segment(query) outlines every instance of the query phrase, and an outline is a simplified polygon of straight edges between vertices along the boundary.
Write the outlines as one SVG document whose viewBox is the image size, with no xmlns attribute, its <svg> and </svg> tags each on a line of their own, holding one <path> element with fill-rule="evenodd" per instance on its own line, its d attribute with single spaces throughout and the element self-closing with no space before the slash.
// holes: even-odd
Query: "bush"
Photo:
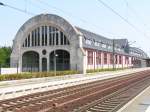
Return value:
<svg viewBox="0 0 150 112">
<path fill-rule="evenodd" d="M 52 72 L 38 72 L 28 73 L 14 74 L 4 75 L 0 75 L 0 81 L 13 80 L 27 79 L 32 78 L 37 78 L 48 77 L 55 76 L 55 75 L 54 71 L 50 71 Z M 56 72 L 56 76 L 61 76 L 66 75 L 77 74 L 80 72 L 72 70 L 67 70 L 69 71 L 58 71 Z"/>
</svg>

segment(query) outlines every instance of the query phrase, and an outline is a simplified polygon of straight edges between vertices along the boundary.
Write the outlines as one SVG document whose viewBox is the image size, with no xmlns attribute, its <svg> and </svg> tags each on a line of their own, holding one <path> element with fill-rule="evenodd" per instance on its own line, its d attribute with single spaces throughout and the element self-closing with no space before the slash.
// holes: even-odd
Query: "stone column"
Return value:
<svg viewBox="0 0 150 112">
<path fill-rule="evenodd" d="M 23 72 L 22 71 L 22 54 L 20 54 L 19 59 L 17 63 L 19 68 L 19 71 Z"/>
<path fill-rule="evenodd" d="M 50 40 L 49 35 L 49 26 L 47 26 L 47 46 L 49 46 L 49 38 Z"/>
<path fill-rule="evenodd" d="M 42 46 L 42 27 L 40 27 L 40 46 Z"/>
<path fill-rule="evenodd" d="M 32 45 L 32 36 L 31 31 L 29 35 L 30 35 L 30 48 Z"/>
<path fill-rule="evenodd" d="M 58 33 L 58 45 L 61 45 L 61 42 L 60 31 Z"/>
</svg>

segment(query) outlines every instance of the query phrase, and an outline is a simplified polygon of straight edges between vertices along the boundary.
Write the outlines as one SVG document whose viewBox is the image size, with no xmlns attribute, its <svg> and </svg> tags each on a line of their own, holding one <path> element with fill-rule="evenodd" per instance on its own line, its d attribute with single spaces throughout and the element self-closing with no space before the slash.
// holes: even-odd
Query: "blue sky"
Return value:
<svg viewBox="0 0 150 112">
<path fill-rule="evenodd" d="M 99 34 L 109 38 L 126 38 L 131 42 L 136 41 L 137 42 L 132 45 L 138 47 L 142 49 L 148 53 L 150 56 L 150 16 L 149 11 L 150 13 L 150 6 L 149 8 L 150 1 L 148 0 L 102 0 L 106 3 L 119 13 L 121 15 L 133 24 L 140 31 L 136 31 L 129 25 L 113 13 L 108 9 L 98 2 L 98 0 L 0 0 L 2 2 L 9 5 L 25 10 L 29 11 L 35 14 L 48 13 L 56 14 L 63 17 L 67 20 L 72 24 Z M 0 46 L 8 45 L 12 45 L 12 41 L 21 25 L 34 15 L 29 15 L 12 9 L 7 7 L 0 7 Z"/>
</svg>

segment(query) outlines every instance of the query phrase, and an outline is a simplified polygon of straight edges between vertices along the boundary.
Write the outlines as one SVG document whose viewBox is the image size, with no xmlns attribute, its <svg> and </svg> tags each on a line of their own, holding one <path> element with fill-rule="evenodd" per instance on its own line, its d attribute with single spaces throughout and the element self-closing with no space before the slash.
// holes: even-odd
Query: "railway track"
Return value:
<svg viewBox="0 0 150 112">
<path fill-rule="evenodd" d="M 150 70 L 146 70 L 141 72 L 135 73 L 129 75 L 98 81 L 87 83 L 69 87 L 62 88 L 60 89 L 43 92 L 24 96 L 16 98 L 0 101 L 0 112 L 116 112 L 120 107 L 126 103 L 131 99 L 134 97 L 144 89 L 150 85 Z"/>
</svg>

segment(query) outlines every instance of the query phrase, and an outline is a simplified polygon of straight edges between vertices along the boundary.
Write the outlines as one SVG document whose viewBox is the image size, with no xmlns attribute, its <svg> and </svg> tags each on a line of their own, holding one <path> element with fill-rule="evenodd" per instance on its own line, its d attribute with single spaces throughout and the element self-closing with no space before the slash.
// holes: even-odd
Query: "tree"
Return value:
<svg viewBox="0 0 150 112">
<path fill-rule="evenodd" d="M 10 63 L 11 47 L 0 47 L 0 64 L 4 67 L 9 67 Z"/>
</svg>

